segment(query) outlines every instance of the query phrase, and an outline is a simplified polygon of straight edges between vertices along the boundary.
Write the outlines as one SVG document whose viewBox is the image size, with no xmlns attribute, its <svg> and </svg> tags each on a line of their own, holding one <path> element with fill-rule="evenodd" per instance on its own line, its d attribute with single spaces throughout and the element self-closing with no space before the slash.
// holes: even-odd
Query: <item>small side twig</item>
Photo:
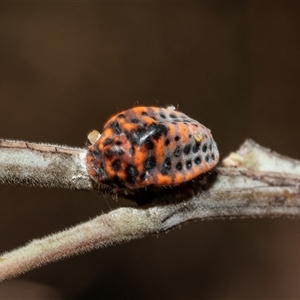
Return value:
<svg viewBox="0 0 300 300">
<path fill-rule="evenodd" d="M 69 229 L 38 240 L 34 240 L 24 247 L 3 254 L 0 258 L 0 281 L 17 275 L 47 263 L 97 248 L 125 242 L 152 234 L 164 232 L 184 223 L 194 220 L 207 220 L 219 218 L 268 217 L 300 217 L 300 162 L 280 155 L 258 145 L 248 139 L 237 152 L 231 154 L 223 161 L 225 166 L 217 169 L 218 175 L 213 184 L 205 191 L 200 191 L 195 195 L 186 197 L 185 201 L 149 207 L 120 208 Z M 74 155 L 78 155 L 76 150 Z"/>
</svg>

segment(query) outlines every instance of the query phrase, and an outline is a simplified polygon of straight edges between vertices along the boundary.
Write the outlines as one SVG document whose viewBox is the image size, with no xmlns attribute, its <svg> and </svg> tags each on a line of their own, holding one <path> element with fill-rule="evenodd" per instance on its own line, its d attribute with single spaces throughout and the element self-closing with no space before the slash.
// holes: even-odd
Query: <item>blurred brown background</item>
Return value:
<svg viewBox="0 0 300 300">
<path fill-rule="evenodd" d="M 119 109 L 126 109 L 137 103 L 145 105 L 179 104 L 179 109 L 211 128 L 223 157 L 234 150 L 247 138 L 252 138 L 261 144 L 283 154 L 300 159 L 299 117 L 300 95 L 300 3 L 244 3 L 200 2 L 186 3 L 174 2 L 160 3 L 154 2 L 20 3 L 0 3 L 0 112 L 1 138 L 84 146 L 87 131 L 94 128 L 101 130 L 105 120 Z M 10 298 L 34 298 L 28 292 L 35 293 L 35 298 L 88 299 L 183 299 L 210 298 L 300 298 L 300 220 L 253 220 L 232 220 L 191 223 L 168 233 L 97 251 L 55 263 L 33 271 L 0 286 L 0 296 Z M 87 220 L 110 209 L 103 197 L 95 192 L 79 192 L 33 188 L 0 186 L 1 211 L 0 226 L 0 252 L 7 251 L 29 241 Z M 117 202 L 108 199 L 110 206 L 133 205 L 121 199 Z"/>
</svg>

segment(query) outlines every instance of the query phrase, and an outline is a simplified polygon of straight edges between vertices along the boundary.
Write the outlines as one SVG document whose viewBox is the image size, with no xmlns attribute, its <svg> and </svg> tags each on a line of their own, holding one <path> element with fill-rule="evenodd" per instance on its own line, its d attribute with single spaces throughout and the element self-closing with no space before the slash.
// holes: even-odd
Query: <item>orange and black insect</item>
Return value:
<svg viewBox="0 0 300 300">
<path fill-rule="evenodd" d="M 160 186 L 174 186 L 190 180 L 214 168 L 219 161 L 219 153 L 215 142 L 209 130 L 197 121 L 178 111 L 172 106 L 165 108 L 140 106 L 129 109 L 116 114 L 108 120 L 104 126 L 103 131 L 88 148 L 87 157 L 88 172 L 92 179 L 99 184 L 111 183 L 120 187 L 125 187 L 131 189 L 139 188 L 151 185 Z"/>
</svg>

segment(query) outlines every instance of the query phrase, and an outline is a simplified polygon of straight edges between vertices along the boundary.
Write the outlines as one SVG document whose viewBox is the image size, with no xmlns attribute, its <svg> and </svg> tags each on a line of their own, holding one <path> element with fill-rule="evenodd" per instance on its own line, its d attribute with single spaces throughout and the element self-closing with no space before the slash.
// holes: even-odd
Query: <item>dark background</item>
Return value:
<svg viewBox="0 0 300 300">
<path fill-rule="evenodd" d="M 249 138 L 280 153 L 300 159 L 299 127 L 300 73 L 300 3 L 178 2 L 158 2 L 20 3 L 0 3 L 0 118 L 1 138 L 84 146 L 87 131 L 94 128 L 101 130 L 105 121 L 118 110 L 130 108 L 138 101 L 142 105 L 179 105 L 179 109 L 212 129 L 223 158 Z M 0 285 L 1 298 L 25 298 L 34 293 L 35 298 L 88 299 L 136 299 L 255 298 L 300 298 L 300 220 L 278 219 L 254 219 L 250 220 L 229 220 L 191 223 L 168 233 L 89 253 L 45 266 Z M 0 223 L 0 252 L 11 250 L 32 240 L 87 220 L 115 207 L 133 204 L 120 198 L 118 202 L 108 199 L 109 205 L 98 193 L 6 186 L 0 187 L 1 214 Z"/>
</svg>

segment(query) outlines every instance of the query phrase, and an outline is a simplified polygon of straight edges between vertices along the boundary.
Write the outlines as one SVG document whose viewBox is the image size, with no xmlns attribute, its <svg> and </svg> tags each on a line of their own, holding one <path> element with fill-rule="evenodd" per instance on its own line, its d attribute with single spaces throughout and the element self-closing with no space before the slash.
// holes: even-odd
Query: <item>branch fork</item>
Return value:
<svg viewBox="0 0 300 300">
<path fill-rule="evenodd" d="M 300 217 L 300 162 L 273 152 L 257 144 L 251 140 L 246 140 L 239 150 L 232 153 L 223 160 L 223 166 L 216 168 L 217 175 L 207 189 L 195 189 L 193 193 L 182 193 L 181 201 L 172 201 L 173 196 L 172 189 L 164 192 L 164 198 L 169 197 L 169 201 L 164 204 L 155 201 L 150 205 L 138 207 L 122 207 L 60 232 L 35 240 L 20 248 L 4 253 L 0 257 L 0 281 L 11 278 L 48 263 L 95 249 L 121 243 L 151 235 L 165 232 L 190 221 L 226 218 L 263 217 Z M 7 184 L 20 184 L 32 186 L 51 187 L 92 190 L 93 186 L 87 172 L 85 162 L 86 149 L 46 144 L 36 144 L 24 142 L 0 140 L 0 183 Z M 194 181 L 192 188 L 197 187 Z"/>
</svg>

